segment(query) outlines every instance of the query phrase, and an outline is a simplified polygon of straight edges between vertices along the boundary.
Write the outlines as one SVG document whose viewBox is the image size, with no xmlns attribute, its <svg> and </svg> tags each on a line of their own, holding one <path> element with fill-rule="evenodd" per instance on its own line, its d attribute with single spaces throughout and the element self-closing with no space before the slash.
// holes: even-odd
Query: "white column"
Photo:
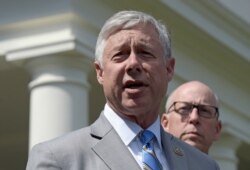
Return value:
<svg viewBox="0 0 250 170">
<path fill-rule="evenodd" d="M 227 134 L 222 134 L 220 139 L 216 142 L 215 142 L 210 150 L 210 151 L 209 155 L 219 164 L 220 168 L 220 170 L 237 170 L 238 160 L 236 153 L 237 153 L 237 150 L 241 142 L 237 137 Z"/>
<path fill-rule="evenodd" d="M 59 57 L 52 56 L 50 57 L 39 57 L 28 61 L 26 65 L 32 76 L 32 79 L 29 85 L 30 91 L 30 116 L 29 139 L 29 145 L 30 149 L 34 144 L 56 137 L 65 133 L 88 125 L 88 115 L 89 111 L 88 104 L 88 93 L 89 89 L 88 76 L 88 70 L 90 66 L 89 61 L 74 57 Z"/>
</svg>

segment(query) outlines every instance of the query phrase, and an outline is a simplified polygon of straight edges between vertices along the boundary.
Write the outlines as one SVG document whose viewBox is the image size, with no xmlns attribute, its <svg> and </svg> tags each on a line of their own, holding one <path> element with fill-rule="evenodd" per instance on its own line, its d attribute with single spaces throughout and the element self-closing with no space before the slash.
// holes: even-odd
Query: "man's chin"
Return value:
<svg viewBox="0 0 250 170">
<path fill-rule="evenodd" d="M 184 141 L 186 142 L 186 143 L 194 147 L 199 148 L 200 147 L 200 143 L 196 140 L 195 141 L 193 140 L 188 139 Z"/>
<path fill-rule="evenodd" d="M 130 100 L 122 105 L 126 108 L 128 109 L 126 110 L 136 111 L 143 110 L 144 108 L 144 111 L 147 105 L 148 107 L 148 103 L 142 100 Z"/>
</svg>

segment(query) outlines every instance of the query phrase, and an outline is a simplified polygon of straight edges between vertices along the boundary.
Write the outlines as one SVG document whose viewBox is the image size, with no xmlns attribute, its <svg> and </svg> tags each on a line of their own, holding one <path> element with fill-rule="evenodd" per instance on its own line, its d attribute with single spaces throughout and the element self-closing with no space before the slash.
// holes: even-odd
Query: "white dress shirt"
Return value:
<svg viewBox="0 0 250 170">
<path fill-rule="evenodd" d="M 124 119 L 119 116 L 110 108 L 108 104 L 106 104 L 104 108 L 104 114 L 115 130 L 121 138 L 121 139 L 127 147 L 134 157 L 137 162 L 140 166 L 142 169 L 142 144 L 138 136 L 139 134 L 143 129 L 137 124 L 127 119 Z M 167 161 L 166 157 L 162 149 L 161 141 L 160 128 L 160 120 L 159 115 L 157 119 L 149 128 L 146 129 L 154 133 L 155 137 L 156 135 L 157 142 L 154 142 L 154 147 L 155 153 L 163 168 L 163 170 L 169 170 L 169 165 Z"/>
</svg>

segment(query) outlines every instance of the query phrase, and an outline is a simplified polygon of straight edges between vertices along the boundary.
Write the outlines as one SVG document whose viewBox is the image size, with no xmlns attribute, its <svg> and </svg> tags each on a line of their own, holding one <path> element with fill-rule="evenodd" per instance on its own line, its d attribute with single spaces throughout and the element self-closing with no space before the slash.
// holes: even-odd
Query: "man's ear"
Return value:
<svg viewBox="0 0 250 170">
<path fill-rule="evenodd" d="M 100 85 L 101 84 L 102 86 L 103 82 L 103 70 L 100 64 L 100 62 L 99 64 L 96 60 L 94 64 L 95 64 L 95 67 L 97 79 Z"/>
<path fill-rule="evenodd" d="M 218 140 L 220 138 L 222 126 L 222 123 L 219 119 L 216 125 L 216 131 L 215 140 Z"/>
<path fill-rule="evenodd" d="M 168 59 L 167 62 L 166 67 L 168 75 L 167 73 L 168 82 L 169 81 L 171 81 L 174 74 L 175 60 L 175 58 L 172 58 L 172 57 Z"/>
<path fill-rule="evenodd" d="M 168 122 L 168 118 L 167 113 L 163 113 L 161 119 L 161 124 L 164 130 L 166 130 Z"/>
</svg>

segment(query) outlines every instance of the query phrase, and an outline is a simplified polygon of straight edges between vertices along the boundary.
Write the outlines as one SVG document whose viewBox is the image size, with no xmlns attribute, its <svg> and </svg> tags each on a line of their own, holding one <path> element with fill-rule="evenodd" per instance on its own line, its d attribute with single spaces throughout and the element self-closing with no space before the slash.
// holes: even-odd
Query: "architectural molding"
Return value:
<svg viewBox="0 0 250 170">
<path fill-rule="evenodd" d="M 226 9 L 222 5 L 215 1 L 187 1 L 177 0 L 173 1 L 169 0 L 160 0 L 166 5 L 170 7 L 183 17 L 198 27 L 205 31 L 211 36 L 227 46 L 234 51 L 240 55 L 248 62 L 250 61 L 250 55 L 249 57 L 250 50 L 249 45 L 250 47 L 250 30 L 248 29 L 249 25 L 235 15 L 231 13 Z"/>
<path fill-rule="evenodd" d="M 223 131 L 234 136 L 239 139 L 243 142 L 250 143 L 250 131 L 247 129 L 250 129 L 250 125 L 249 123 L 250 119 L 248 114 L 244 112 L 240 112 L 243 110 L 236 110 L 240 108 L 235 106 L 240 102 L 240 101 L 235 102 L 235 105 L 232 105 L 230 102 L 230 107 L 228 103 L 223 103 L 225 102 L 221 101 L 220 104 L 221 117 L 223 125 Z"/>
<path fill-rule="evenodd" d="M 5 56 L 7 61 L 16 61 L 24 59 L 54 54 L 59 53 L 68 52 L 75 53 L 75 55 L 83 55 L 92 58 L 94 57 L 94 50 L 96 35 L 91 26 L 77 23 L 80 19 L 76 15 L 72 14 L 65 14 L 63 15 L 46 19 L 42 19 L 44 24 L 42 27 L 51 28 L 55 24 L 62 25 L 53 30 L 42 29 L 41 26 L 35 24 L 37 23 L 41 24 L 41 22 L 35 20 L 24 23 L 22 23 L 22 27 L 27 28 L 31 25 L 36 25 L 39 29 L 37 33 L 14 38 L 13 37 L 9 39 L 0 42 L 0 46 L 2 50 L 2 56 Z M 18 24 L 15 27 L 14 25 L 15 31 L 18 31 Z M 44 32 L 39 32 L 40 28 Z M 37 29 L 33 27 L 28 29 Z"/>
<path fill-rule="evenodd" d="M 44 86 L 44 85 L 60 83 L 67 84 L 73 84 L 77 85 L 82 86 L 87 89 L 91 87 L 90 86 L 87 80 L 87 76 L 89 71 L 90 71 L 91 60 L 78 57 L 55 56 L 43 56 L 45 57 L 40 57 L 30 60 L 26 62 L 24 67 L 31 73 L 32 73 L 33 80 L 29 85 L 29 89 L 35 88 L 38 86 Z M 49 74 L 43 74 L 47 72 L 51 73 Z"/>
<path fill-rule="evenodd" d="M 246 89 L 240 89 L 235 85 L 231 83 L 226 79 L 215 72 L 210 68 L 196 60 L 192 58 L 195 54 L 193 51 L 193 55 L 188 53 L 184 54 L 180 51 L 176 51 L 176 65 L 175 74 L 182 78 L 186 80 L 194 80 L 196 79 L 202 81 L 210 86 L 218 95 L 224 104 L 228 105 L 237 110 L 237 115 L 240 114 L 245 115 L 248 120 L 250 119 L 250 116 L 248 111 L 249 109 L 248 101 L 250 101 L 250 96 L 243 91 Z M 224 88 L 219 88 L 222 87 Z"/>
</svg>

